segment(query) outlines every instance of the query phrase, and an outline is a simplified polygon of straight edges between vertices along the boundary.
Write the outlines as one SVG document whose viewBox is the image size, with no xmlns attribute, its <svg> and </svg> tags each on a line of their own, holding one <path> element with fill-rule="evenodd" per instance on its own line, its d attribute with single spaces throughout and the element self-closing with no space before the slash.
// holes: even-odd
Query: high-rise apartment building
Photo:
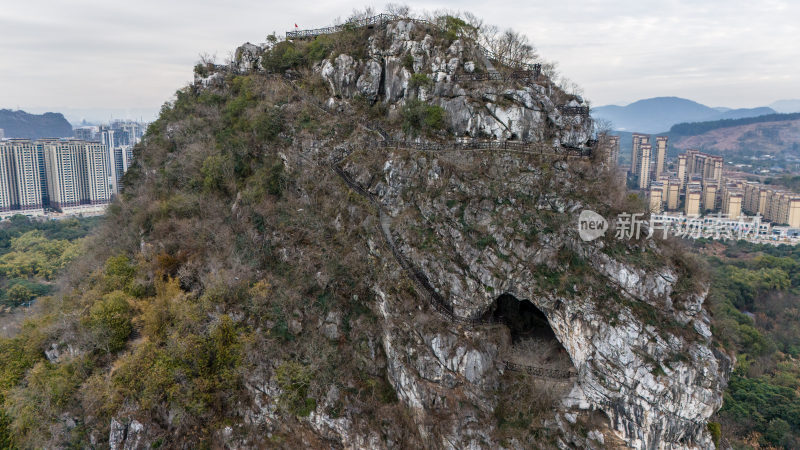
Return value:
<svg viewBox="0 0 800 450">
<path fill-rule="evenodd" d="M 133 146 L 129 145 L 123 145 L 115 148 L 113 153 L 114 157 L 113 161 L 112 170 L 115 172 L 114 177 L 116 184 L 111 186 L 114 193 L 118 193 L 122 187 L 122 176 L 127 172 L 131 165 L 133 157 Z"/>
<path fill-rule="evenodd" d="M 0 211 L 20 210 L 37 214 L 43 214 L 43 205 L 41 191 L 41 185 L 39 159 L 36 147 L 31 141 L 24 139 L 12 139 L 0 142 L 0 189 Z"/>
<path fill-rule="evenodd" d="M 712 165 L 710 175 L 708 178 L 714 179 L 717 183 L 721 185 L 723 181 L 723 158 L 720 156 L 712 156 L 711 161 Z"/>
<path fill-rule="evenodd" d="M 75 135 L 83 139 L 41 139 L 34 141 L 23 139 L 0 140 L 0 214 L 7 216 L 18 211 L 27 215 L 44 214 L 45 208 L 60 210 L 85 210 L 93 205 L 107 204 L 115 193 L 119 192 L 122 175 L 132 166 L 133 148 L 144 135 L 144 125 L 136 122 L 118 122 L 108 126 L 75 128 Z"/>
<path fill-rule="evenodd" d="M 785 222 L 791 227 L 796 228 L 800 228 L 800 198 L 797 197 L 790 199 L 789 204 L 787 221 Z"/>
<path fill-rule="evenodd" d="M 641 157 L 641 153 L 640 149 L 642 144 L 649 144 L 649 137 L 650 136 L 638 133 L 634 133 L 632 137 L 631 169 L 631 174 L 638 177 L 638 169 L 640 166 Z"/>
<path fill-rule="evenodd" d="M 703 192 L 702 211 L 711 211 L 716 209 L 716 203 L 718 187 L 717 183 L 714 181 L 705 181 L 703 185 Z"/>
<path fill-rule="evenodd" d="M 656 158 L 655 171 L 654 173 L 656 178 L 664 174 L 665 169 L 665 165 L 667 149 L 667 145 L 668 137 L 664 136 L 658 136 L 656 139 Z"/>
<path fill-rule="evenodd" d="M 726 190 L 724 196 L 723 196 L 722 213 L 733 219 L 738 219 L 741 215 L 742 211 L 743 195 L 742 191 L 738 189 L 734 189 L 730 190 Z"/>
<path fill-rule="evenodd" d="M 106 148 L 102 144 L 93 142 L 83 142 L 82 144 L 84 155 L 86 174 L 85 174 L 87 190 L 87 195 L 83 201 L 92 205 L 108 203 L 111 197 L 112 189 L 110 185 L 109 180 L 113 171 L 110 165 L 110 161 L 106 157 Z"/>
<path fill-rule="evenodd" d="M 608 135 L 604 137 L 605 141 L 606 151 L 606 161 L 609 166 L 614 167 L 618 164 L 619 158 L 620 144 L 620 140 L 619 136 L 614 136 Z"/>
<path fill-rule="evenodd" d="M 694 188 L 687 188 L 687 192 L 685 198 L 685 216 L 698 216 L 700 213 L 700 207 L 702 192 L 700 189 Z"/>
<path fill-rule="evenodd" d="M 638 185 L 640 189 L 648 189 L 650 182 L 650 174 L 651 154 L 652 146 L 648 143 L 640 144 L 639 153 L 639 163 L 637 172 L 638 180 Z"/>
<path fill-rule="evenodd" d="M 663 212 L 663 192 L 664 192 L 662 184 L 659 182 L 654 182 L 651 187 L 649 193 L 650 202 L 649 203 L 649 209 L 651 213 L 659 213 Z"/>
<path fill-rule="evenodd" d="M 687 176 L 697 175 L 704 179 L 712 179 L 716 181 L 718 185 L 722 185 L 723 159 L 721 156 L 711 155 L 700 152 L 697 150 L 688 150 L 685 154 L 687 160 L 686 169 Z"/>
<path fill-rule="evenodd" d="M 78 127 L 73 129 L 73 132 L 76 139 L 87 141 L 94 141 L 96 138 L 96 127 L 87 126 L 85 127 Z"/>
<path fill-rule="evenodd" d="M 47 178 L 48 195 L 51 207 L 62 210 L 84 205 L 95 205 L 108 203 L 112 192 L 109 180 L 110 168 L 105 145 L 98 142 L 70 141 L 50 141 L 43 146 Z"/>
<path fill-rule="evenodd" d="M 98 134 L 100 142 L 105 146 L 107 153 L 107 159 L 109 166 L 116 167 L 115 151 L 117 146 L 118 136 L 116 136 L 116 130 L 108 126 L 101 126 Z M 115 169 L 109 173 L 109 178 L 108 182 L 111 186 L 111 189 L 115 192 L 119 192 L 119 178 Z"/>
<path fill-rule="evenodd" d="M 45 154 L 48 193 L 51 207 L 60 210 L 80 206 L 87 196 L 88 184 L 84 169 L 86 165 L 85 154 L 79 141 L 56 141 L 47 143 L 44 148 Z"/>
<path fill-rule="evenodd" d="M 678 209 L 680 196 L 680 182 L 676 179 L 670 179 L 667 189 L 667 209 L 673 211 Z"/>
<path fill-rule="evenodd" d="M 42 202 L 39 160 L 35 145 L 29 141 L 22 141 L 16 145 L 12 144 L 14 156 L 14 168 L 17 187 L 17 204 L 19 209 L 24 210 L 42 210 L 43 206 Z"/>
<path fill-rule="evenodd" d="M 764 219 L 777 224 L 787 224 L 791 227 L 800 227 L 800 195 L 770 186 L 761 184 L 756 182 L 746 182 L 742 184 L 743 197 L 742 206 L 742 211 L 753 215 L 757 214 L 761 215 Z"/>
<path fill-rule="evenodd" d="M 141 139 L 144 133 L 145 125 L 137 122 L 125 122 L 117 121 L 109 125 L 100 126 L 98 133 L 98 140 L 106 146 L 108 154 L 107 158 L 111 169 L 109 176 L 109 182 L 113 193 L 119 193 L 122 187 L 122 177 L 131 165 L 133 157 L 133 148 Z"/>
<path fill-rule="evenodd" d="M 15 206 L 16 198 L 16 183 L 13 175 L 15 172 L 13 168 L 13 148 L 5 143 L 0 143 L 0 212 L 10 211 Z"/>
<path fill-rule="evenodd" d="M 687 165 L 687 155 L 678 155 L 678 166 L 677 175 L 679 183 L 679 189 L 682 193 L 687 181 L 687 176 L 688 172 Z"/>
</svg>

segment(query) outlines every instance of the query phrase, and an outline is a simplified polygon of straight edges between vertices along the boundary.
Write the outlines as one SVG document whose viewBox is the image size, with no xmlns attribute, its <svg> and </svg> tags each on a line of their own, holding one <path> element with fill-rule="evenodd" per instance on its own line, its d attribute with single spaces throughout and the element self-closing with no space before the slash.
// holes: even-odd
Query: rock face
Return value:
<svg viewBox="0 0 800 450">
<path fill-rule="evenodd" d="M 133 420 L 127 423 L 121 422 L 114 418 L 112 418 L 110 426 L 109 439 L 109 448 L 113 450 L 136 450 L 150 448 L 150 444 L 145 440 L 145 427 L 140 422 Z"/>
<path fill-rule="evenodd" d="M 456 40 L 444 47 L 432 37 L 424 26 L 411 20 L 398 20 L 387 24 L 370 37 L 365 59 L 357 59 L 345 53 L 318 63 L 315 69 L 329 86 L 335 104 L 336 100 L 362 98 L 371 103 L 382 101 L 392 110 L 400 109 L 408 100 L 419 99 L 441 107 L 445 110 L 449 129 L 455 136 L 504 140 L 520 140 L 578 147 L 586 144 L 592 134 L 591 119 L 587 116 L 561 114 L 559 106 L 583 106 L 583 98 L 565 94 L 550 84 L 546 77 L 540 76 L 541 82 L 530 80 L 507 80 L 490 83 L 455 81 L 456 74 L 468 74 L 487 70 L 486 58 L 478 47 Z M 267 47 L 248 43 L 238 47 L 230 67 L 237 74 L 260 70 L 263 53 Z M 196 80 L 206 86 L 215 81 L 216 73 L 208 77 Z"/>
<path fill-rule="evenodd" d="M 371 102 L 382 101 L 392 108 L 401 107 L 408 100 L 418 98 L 442 107 L 446 111 L 449 128 L 456 136 L 487 137 L 498 139 L 513 139 L 540 142 L 550 140 L 556 145 L 581 146 L 590 138 L 589 118 L 561 115 L 546 85 L 533 82 L 513 82 L 482 83 L 454 81 L 454 75 L 475 72 L 476 65 L 483 66 L 485 57 L 476 49 L 457 39 L 445 48 L 436 44 L 435 39 L 416 22 L 400 20 L 389 24 L 370 38 L 367 57 L 359 61 L 346 54 L 341 54 L 332 61 L 326 60 L 318 65 L 317 70 L 329 85 L 332 94 L 338 98 L 350 99 L 359 96 Z M 576 97 L 565 98 L 567 106 L 579 106 L 582 100 Z M 422 86 L 411 77 L 427 77 L 428 82 Z"/>
<path fill-rule="evenodd" d="M 580 186 L 568 165 L 548 182 L 552 191 L 538 181 L 545 177 L 542 168 L 524 164 L 512 156 L 457 156 L 463 165 L 465 159 L 488 171 L 476 177 L 469 172 L 444 171 L 442 167 L 456 164 L 451 157 L 394 154 L 387 157 L 379 178 L 352 163 L 349 168 L 358 179 L 369 181 L 392 221 L 391 229 L 402 253 L 412 260 L 462 317 L 477 317 L 489 309 L 499 293 L 508 293 L 541 309 L 579 374 L 568 395 L 562 399 L 561 416 L 574 419 L 560 421 L 567 433 L 570 422 L 592 410 L 601 410 L 610 418 L 609 430 L 596 430 L 595 437 L 612 433 L 634 448 L 711 448 L 705 422 L 720 406 L 730 360 L 712 350 L 708 316 L 702 308 L 705 292 L 676 293 L 678 276 L 668 262 L 658 270 L 646 271 L 603 253 L 608 241 L 584 242 L 577 238 L 577 219 L 582 199 L 591 198 L 591 185 Z M 492 341 L 490 330 L 462 330 L 459 337 L 422 332 L 416 343 L 400 346 L 395 332 L 387 331 L 385 342 L 391 377 L 402 399 L 422 412 L 435 401 L 430 382 L 453 389 L 459 380 L 472 390 L 475 399 L 488 399 L 498 369 L 493 362 L 498 358 L 497 349 L 479 345 L 467 349 L 458 341 Z M 520 238 L 520 226 L 530 213 L 520 199 L 541 197 L 546 191 L 558 195 L 537 207 L 563 217 L 570 226 L 551 231 L 540 231 L 534 244 Z M 539 273 L 556 263 L 566 251 L 588 266 L 565 292 L 544 287 Z M 456 208 L 445 196 L 426 196 L 420 192 L 455 192 L 466 201 Z M 659 323 L 650 324 L 638 313 L 657 309 L 665 314 Z M 478 228 L 493 239 L 489 246 L 470 238 L 469 230 Z M 431 238 L 422 241 L 410 230 L 427 228 Z M 391 321 L 391 300 L 386 298 L 381 309 Z M 418 359 L 416 365 L 401 364 L 412 351 Z M 505 185 L 500 194 L 492 180 L 502 175 Z M 618 300 L 611 303 L 602 285 L 610 286 Z M 665 329 L 663 320 L 676 322 L 676 326 Z M 460 429 L 462 444 L 471 442 Z M 546 230 L 549 226 L 535 223 L 532 227 Z M 651 241 L 643 246 L 658 251 Z"/>
<path fill-rule="evenodd" d="M 239 73 L 247 73 L 260 69 L 263 51 L 262 46 L 257 45 L 247 42 L 241 46 L 236 50 L 232 64 L 232 68 Z"/>
<path fill-rule="evenodd" d="M 379 333 L 363 343 L 372 361 L 367 370 L 384 374 L 407 410 L 416 436 L 404 441 L 397 437 L 401 425 L 386 426 L 389 431 L 364 428 L 358 411 L 329 412 L 339 399 L 338 386 L 332 386 L 309 415 L 298 420 L 300 429 L 347 448 L 394 448 L 408 442 L 427 448 L 527 448 L 533 444 L 518 436 L 504 436 L 496 417 L 502 405 L 499 392 L 519 379 L 510 377 L 509 350 L 514 344 L 509 322 L 483 320 L 496 314 L 501 294 L 531 305 L 541 313 L 577 375 L 559 377 L 536 374 L 522 379 L 556 397 L 545 423 L 550 440 L 535 444 L 565 448 L 633 447 L 638 448 L 713 448 L 705 423 L 720 406 L 731 362 L 712 347 L 708 313 L 702 307 L 707 288 L 691 281 L 691 274 L 653 240 L 622 242 L 609 235 L 587 243 L 578 238 L 577 218 L 582 209 L 593 209 L 609 220 L 618 210 L 611 198 L 622 194 L 602 182 L 610 176 L 591 161 L 544 157 L 499 150 L 466 152 L 363 149 L 345 142 L 327 146 L 306 139 L 280 152 L 285 170 L 335 166 L 343 172 L 327 172 L 357 202 L 374 208 L 372 220 L 361 220 L 369 261 L 389 275 L 372 286 Z M 328 114 L 350 111 L 355 100 L 384 105 L 394 115 L 409 101 L 420 99 L 443 108 L 454 136 L 581 146 L 592 136 L 589 118 L 561 114 L 557 106 L 582 106 L 584 100 L 554 91 L 549 81 L 461 82 L 454 75 L 487 70 L 483 57 L 460 39 L 443 46 L 416 22 L 399 20 L 373 32 L 363 59 L 342 53 L 318 63 L 314 69 L 329 89 Z M 252 400 L 237 412 L 246 426 L 281 426 L 277 399 L 282 394 L 268 366 L 245 381 Z M 331 311 L 304 325 L 298 312 L 286 326 L 294 333 L 314 328 L 325 342 L 344 339 L 344 315 Z M 128 448 L 141 440 L 142 427 L 111 420 L 111 448 Z M 247 44 L 238 50 L 232 73 L 259 71 L 261 47 Z M 338 232 L 355 214 L 350 204 L 329 218 Z M 236 427 L 226 427 L 217 433 L 225 444 L 234 448 Z M 198 82 L 200 88 L 210 86 L 215 74 Z"/>
</svg>

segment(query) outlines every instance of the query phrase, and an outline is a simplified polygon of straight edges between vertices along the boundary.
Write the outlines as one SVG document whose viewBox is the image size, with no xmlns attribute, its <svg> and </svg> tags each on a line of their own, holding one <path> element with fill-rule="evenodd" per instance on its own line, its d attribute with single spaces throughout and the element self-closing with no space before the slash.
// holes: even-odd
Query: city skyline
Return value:
<svg viewBox="0 0 800 450">
<path fill-rule="evenodd" d="M 793 18 L 800 16 L 800 6 L 786 1 L 759 3 L 708 1 L 700 5 L 683 0 L 665 3 L 620 1 L 608 3 L 556 4 L 545 8 L 525 3 L 431 2 L 406 2 L 415 13 L 446 9 L 468 11 L 503 29 L 510 27 L 527 35 L 545 60 L 558 62 L 560 72 L 582 87 L 594 105 L 626 104 L 642 98 L 675 95 L 712 106 L 753 107 L 792 97 L 800 88 L 798 51 L 792 43 L 799 29 Z M 5 108 L 20 108 L 36 112 L 65 109 L 76 111 L 71 117 L 93 111 L 106 111 L 90 120 L 108 119 L 108 111 L 131 110 L 127 118 L 146 118 L 146 111 L 154 112 L 192 78 L 192 67 L 202 54 L 216 55 L 220 62 L 244 41 L 261 42 L 273 31 L 280 37 L 297 23 L 300 28 L 322 27 L 347 18 L 353 9 L 365 6 L 361 2 L 301 4 L 237 1 L 217 5 L 180 1 L 159 4 L 148 0 L 131 4 L 111 4 L 91 0 L 67 4 L 46 0 L 4 5 L 0 20 L 7 34 L 0 46 L 3 55 L 0 87 L 4 92 Z M 46 60 L 51 70 L 40 71 L 42 62 Z M 377 12 L 385 5 L 374 5 Z"/>
</svg>

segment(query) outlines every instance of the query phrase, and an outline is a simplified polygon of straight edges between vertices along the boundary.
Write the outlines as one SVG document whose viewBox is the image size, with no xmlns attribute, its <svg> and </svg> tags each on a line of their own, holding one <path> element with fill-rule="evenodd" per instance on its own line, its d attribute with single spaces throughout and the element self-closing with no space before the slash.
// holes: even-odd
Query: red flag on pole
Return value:
<svg viewBox="0 0 800 450">
<path fill-rule="evenodd" d="M 295 22 L 295 28 L 298 28 L 298 26 Z"/>
</svg>

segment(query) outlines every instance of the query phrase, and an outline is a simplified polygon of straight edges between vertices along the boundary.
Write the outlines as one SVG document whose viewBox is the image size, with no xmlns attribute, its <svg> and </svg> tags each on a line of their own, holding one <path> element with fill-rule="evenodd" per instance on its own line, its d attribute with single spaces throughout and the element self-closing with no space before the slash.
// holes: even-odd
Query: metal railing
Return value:
<svg viewBox="0 0 800 450">
<path fill-rule="evenodd" d="M 533 376 L 545 378 L 564 379 L 574 378 L 578 375 L 576 371 L 551 368 L 518 364 L 508 361 L 503 361 L 505 368 L 508 370 L 527 373 Z"/>
<path fill-rule="evenodd" d="M 291 31 L 286 32 L 286 38 L 309 38 L 321 35 L 332 34 L 353 29 L 381 25 L 399 19 L 400 16 L 389 14 L 378 14 L 378 15 L 362 19 L 348 21 L 344 24 L 315 29 Z"/>
<path fill-rule="evenodd" d="M 444 143 L 408 141 L 390 139 L 388 132 L 382 128 L 379 123 L 367 120 L 358 122 L 365 127 L 381 135 L 382 140 L 370 142 L 364 145 L 380 148 L 386 148 L 409 149 L 423 151 L 448 151 L 489 149 L 518 151 L 551 156 L 569 156 L 586 158 L 591 156 L 598 142 L 593 139 L 586 142 L 584 146 L 571 146 L 563 144 L 559 147 L 536 142 L 522 141 L 492 141 L 475 139 L 452 141 Z M 281 79 L 302 98 L 329 114 L 335 114 L 328 106 L 314 97 L 308 94 L 298 87 L 291 81 L 279 75 L 274 75 L 276 79 Z"/>
<path fill-rule="evenodd" d="M 484 47 L 477 43 L 476 44 L 489 59 L 499 63 L 507 67 L 516 68 L 523 68 L 527 71 L 535 72 L 538 76 L 541 72 L 541 64 L 537 63 L 534 64 L 526 63 L 512 59 L 502 55 L 499 55 L 493 51 Z"/>
<path fill-rule="evenodd" d="M 496 72 L 466 73 L 457 73 L 452 75 L 452 81 L 504 81 L 513 80 L 534 81 L 540 76 L 540 68 L 536 68 L 533 70 L 524 70 L 514 71 L 506 73 Z M 539 66 L 538 64 L 534 66 Z"/>
<path fill-rule="evenodd" d="M 455 141 L 444 143 L 422 142 L 393 140 L 389 139 L 381 141 L 374 141 L 371 145 L 380 148 L 398 148 L 426 151 L 467 150 L 480 150 L 485 149 L 510 150 L 545 155 L 588 157 L 592 155 L 594 147 L 589 141 L 586 146 L 574 146 L 562 145 L 558 147 L 541 143 L 522 141 L 497 141 L 477 140 Z"/>
<path fill-rule="evenodd" d="M 590 112 L 590 108 L 587 106 L 569 106 L 563 105 L 558 107 L 559 111 L 564 115 L 572 115 L 589 116 Z"/>
</svg>

